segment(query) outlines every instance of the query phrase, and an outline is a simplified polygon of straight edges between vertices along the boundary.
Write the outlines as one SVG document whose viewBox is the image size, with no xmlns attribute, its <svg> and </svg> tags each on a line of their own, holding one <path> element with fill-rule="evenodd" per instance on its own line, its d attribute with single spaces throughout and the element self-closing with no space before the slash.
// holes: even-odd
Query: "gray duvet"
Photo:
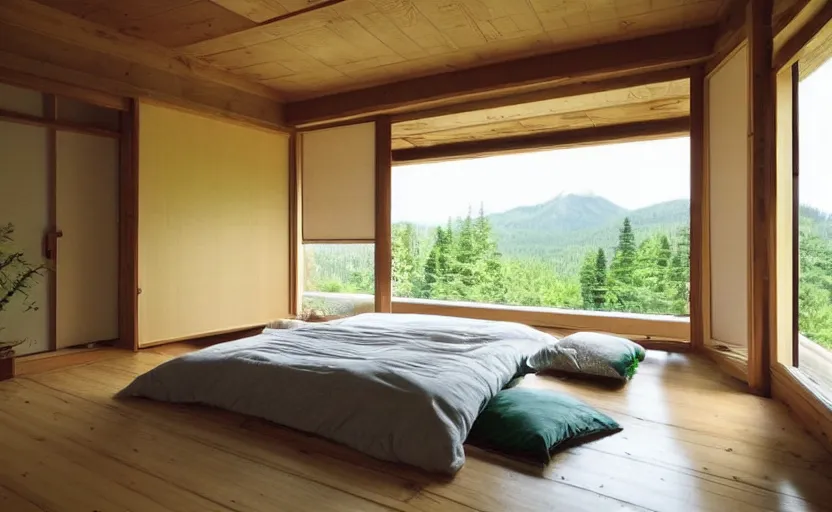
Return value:
<svg viewBox="0 0 832 512">
<path fill-rule="evenodd" d="M 463 443 L 480 410 L 512 377 L 523 371 L 526 359 L 555 338 L 521 324 L 420 315 L 364 314 L 352 318 L 286 330 L 265 329 L 261 335 L 214 346 L 173 359 L 136 378 L 119 396 L 139 396 L 168 402 L 205 404 L 258 417 L 337 441 L 377 458 L 410 464 L 432 472 L 455 473 L 464 463 Z"/>
</svg>

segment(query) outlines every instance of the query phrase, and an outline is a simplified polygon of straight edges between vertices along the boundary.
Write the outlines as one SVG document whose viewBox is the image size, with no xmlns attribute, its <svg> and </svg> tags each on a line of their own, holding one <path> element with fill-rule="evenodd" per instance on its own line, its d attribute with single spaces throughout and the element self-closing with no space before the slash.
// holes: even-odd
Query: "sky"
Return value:
<svg viewBox="0 0 832 512">
<path fill-rule="evenodd" d="M 551 150 L 437 163 L 400 166 L 393 171 L 392 218 L 394 222 L 405 221 L 430 224 L 443 223 L 449 218 L 467 215 L 469 206 L 476 212 L 482 203 L 487 213 L 497 213 L 521 206 L 538 204 L 563 194 L 598 195 L 628 209 L 635 209 L 670 200 L 689 198 L 689 138 L 680 137 L 653 141 L 621 143 L 571 149 Z M 801 202 L 832 213 L 832 131 L 826 125 L 832 117 L 832 59 L 800 83 L 800 188 Z"/>
</svg>

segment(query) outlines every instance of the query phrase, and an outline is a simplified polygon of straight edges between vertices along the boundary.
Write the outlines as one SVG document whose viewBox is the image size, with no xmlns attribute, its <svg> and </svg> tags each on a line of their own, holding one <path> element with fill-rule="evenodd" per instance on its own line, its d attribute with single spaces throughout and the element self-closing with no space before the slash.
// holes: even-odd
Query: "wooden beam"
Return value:
<svg viewBox="0 0 832 512">
<path fill-rule="evenodd" d="M 55 81 L 34 75 L 0 67 L 0 82 L 21 87 L 37 90 L 46 93 L 68 98 L 71 98 L 102 107 L 121 111 L 129 109 L 129 103 L 126 98 L 106 93 Z"/>
<path fill-rule="evenodd" d="M 690 120 L 687 116 L 663 120 L 640 122 L 531 135 L 447 144 L 425 147 L 394 150 L 392 154 L 394 163 L 416 163 L 457 159 L 543 149 L 563 148 L 611 142 L 648 139 L 666 136 L 687 134 L 690 129 Z"/>
<path fill-rule="evenodd" d="M 714 47 L 714 55 L 710 60 L 706 68 L 706 72 L 710 73 L 742 43 L 747 37 L 745 21 L 746 19 L 746 8 L 749 0 L 730 0 L 725 8 L 719 23 L 719 28 Z"/>
<path fill-rule="evenodd" d="M 138 269 L 138 189 L 139 183 L 138 174 L 139 114 L 138 101 L 131 99 L 129 109 L 121 114 L 121 128 L 119 178 L 119 235 L 118 239 L 119 249 L 118 254 L 119 262 L 118 297 L 119 335 L 118 346 L 133 351 L 138 351 L 138 292 L 139 288 Z"/>
<path fill-rule="evenodd" d="M 628 75 L 586 80 L 575 83 L 568 83 L 556 85 L 540 90 L 451 104 L 429 109 L 410 111 L 392 116 L 392 122 L 396 123 L 475 111 L 484 110 L 561 98 L 640 86 L 677 80 L 687 78 L 691 75 L 691 66 L 686 66 L 671 68 Z"/>
<path fill-rule="evenodd" d="M 698 65 L 692 70 L 690 88 L 690 252 L 690 292 L 689 297 L 691 329 L 691 341 L 692 351 L 703 350 L 705 341 L 703 306 L 703 242 L 704 238 L 703 219 L 703 198 L 705 186 L 704 177 L 705 143 L 706 132 L 705 123 L 705 72 L 704 65 Z"/>
<path fill-rule="evenodd" d="M 773 69 L 777 71 L 791 64 L 798 59 L 801 51 L 832 19 L 832 1 L 827 0 L 823 7 L 802 26 L 792 37 L 787 40 L 775 55 L 773 61 Z"/>
<path fill-rule="evenodd" d="M 555 83 L 565 81 L 580 81 L 629 72 L 633 73 L 670 67 L 677 67 L 701 61 L 710 56 L 715 30 L 709 26 L 651 36 L 619 42 L 596 45 L 475 68 L 456 71 L 291 103 L 286 106 L 286 123 L 296 126 L 308 126 L 329 121 L 388 113 L 403 107 L 425 106 L 451 98 L 457 99 L 464 96 L 487 95 L 535 84 Z"/>
<path fill-rule="evenodd" d="M 376 133 L 375 142 L 376 164 L 376 188 L 375 199 L 376 203 L 375 232 L 375 311 L 389 313 L 392 309 L 392 219 L 391 215 L 392 201 L 392 179 L 391 122 L 389 117 L 380 117 L 375 121 Z"/>
<path fill-rule="evenodd" d="M 27 75 L 118 97 L 133 97 L 153 99 L 195 110 L 277 129 L 283 128 L 282 106 L 275 90 L 253 83 L 209 65 L 174 53 L 169 49 L 109 29 L 28 0 L 9 0 L 0 3 L 0 68 L 7 70 L 1 74 Z"/>
<path fill-rule="evenodd" d="M 300 205 L 301 192 L 300 185 L 300 157 L 301 153 L 299 146 L 300 138 L 296 132 L 290 136 L 289 145 L 289 264 L 289 314 L 295 317 L 301 313 L 300 298 L 303 291 L 301 287 L 302 257 L 302 243 L 300 239 L 301 228 L 300 221 L 301 210 Z"/>
<path fill-rule="evenodd" d="M 775 97 L 771 70 L 773 49 L 772 16 L 772 0 L 756 0 L 749 3 L 747 18 L 749 41 L 750 128 L 749 143 L 751 225 L 749 231 L 751 251 L 751 275 L 749 295 L 751 303 L 748 355 L 748 382 L 750 391 L 761 396 L 770 396 L 770 349 L 771 339 L 776 331 L 776 302 L 770 294 L 770 280 L 773 274 L 773 261 L 776 221 L 776 185 L 774 169 L 774 141 Z"/>
</svg>

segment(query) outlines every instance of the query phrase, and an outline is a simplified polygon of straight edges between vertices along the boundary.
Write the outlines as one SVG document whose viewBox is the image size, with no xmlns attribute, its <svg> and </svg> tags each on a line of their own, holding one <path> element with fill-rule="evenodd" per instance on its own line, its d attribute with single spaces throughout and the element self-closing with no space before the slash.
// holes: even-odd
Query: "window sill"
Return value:
<svg viewBox="0 0 832 512">
<path fill-rule="evenodd" d="M 614 312 L 594 312 L 547 308 L 480 304 L 476 303 L 443 301 L 420 299 L 394 298 L 392 302 L 393 313 L 413 313 L 432 314 L 491 320 L 511 321 L 539 327 L 560 328 L 570 330 L 589 330 L 606 332 L 629 336 L 640 336 L 682 343 L 686 343 L 690 338 L 690 321 L 688 317 L 639 314 L 629 314 Z"/>
<path fill-rule="evenodd" d="M 774 398 L 784 403 L 814 436 L 825 445 L 828 449 L 832 450 L 832 402 L 820 392 L 816 384 L 809 379 L 797 369 L 776 362 L 772 367 L 772 391 Z"/>
</svg>

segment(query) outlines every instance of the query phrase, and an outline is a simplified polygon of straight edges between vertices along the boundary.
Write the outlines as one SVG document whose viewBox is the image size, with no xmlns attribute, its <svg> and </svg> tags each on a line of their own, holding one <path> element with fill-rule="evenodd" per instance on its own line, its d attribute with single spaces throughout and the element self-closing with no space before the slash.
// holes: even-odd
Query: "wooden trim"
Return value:
<svg viewBox="0 0 832 512">
<path fill-rule="evenodd" d="M 814 390 L 814 385 L 802 376 L 799 371 L 776 362 L 771 368 L 772 382 L 772 391 L 774 398 L 784 403 L 811 434 L 823 444 L 827 449 L 832 450 L 832 403 Z"/>
<path fill-rule="evenodd" d="M 261 333 L 267 324 L 256 324 L 235 327 L 204 333 L 144 343 L 138 349 L 142 350 L 173 343 L 186 342 L 212 344 L 220 343 L 246 337 L 254 336 Z"/>
<path fill-rule="evenodd" d="M 791 147 L 792 175 L 792 213 L 793 217 L 792 236 L 792 339 L 792 366 L 799 367 L 799 261 L 799 170 L 800 166 L 799 135 L 799 62 L 793 62 L 790 72 L 791 78 L 791 123 L 792 143 Z"/>
<path fill-rule="evenodd" d="M 397 109 L 423 107 L 445 100 L 461 101 L 463 96 L 492 95 L 533 84 L 541 85 L 565 80 L 578 81 L 612 75 L 681 66 L 701 61 L 710 57 L 715 27 L 707 26 L 618 42 L 600 44 L 506 62 L 419 78 L 286 104 L 284 113 L 286 123 L 293 126 L 307 126 L 323 122 L 393 112 Z"/>
<path fill-rule="evenodd" d="M 606 314 L 596 312 L 574 311 L 550 308 L 537 308 L 430 300 L 393 298 L 392 303 L 392 313 L 410 313 L 429 314 L 468 318 L 515 322 L 537 327 L 563 328 L 578 331 L 598 331 L 630 336 L 642 336 L 650 339 L 669 340 L 687 344 L 690 334 L 690 324 L 688 319 L 683 317 L 653 317 L 646 315 Z"/>
<path fill-rule="evenodd" d="M 376 183 L 375 199 L 376 203 L 375 230 L 375 270 L 375 311 L 389 313 L 392 309 L 391 303 L 392 297 L 392 220 L 391 216 L 392 202 L 392 143 L 391 122 L 389 117 L 379 117 L 375 123 L 376 133 L 375 140 L 376 162 Z"/>
<path fill-rule="evenodd" d="M 772 139 L 775 115 L 775 98 L 773 92 L 773 77 L 771 70 L 773 41 L 772 30 L 772 0 L 756 0 L 749 3 L 747 19 L 749 39 L 749 61 L 750 113 L 751 119 L 749 141 L 751 211 L 749 233 L 752 248 L 749 293 L 751 307 L 749 324 L 748 369 L 748 384 L 751 392 L 763 396 L 770 396 L 770 345 L 772 337 L 776 330 L 776 302 L 771 295 L 771 278 L 774 273 L 773 261 L 776 223 L 776 184 L 774 170 L 774 143 Z"/>
<path fill-rule="evenodd" d="M 373 244 L 376 242 L 375 238 L 371 239 L 303 239 L 301 244 Z"/>
<path fill-rule="evenodd" d="M 563 148 L 614 142 L 651 139 L 669 136 L 687 134 L 690 129 L 690 117 L 680 117 L 670 119 L 640 122 L 564 131 L 476 141 L 454 143 L 394 150 L 392 154 L 394 163 L 416 163 L 510 153 L 534 150 Z"/>
<path fill-rule="evenodd" d="M 702 298 L 702 290 L 703 272 L 702 268 L 703 228 L 703 196 L 705 184 L 703 178 L 705 133 L 705 74 L 704 65 L 698 65 L 692 69 L 690 88 L 690 218 L 690 294 L 689 298 L 691 326 L 691 344 L 694 351 L 701 350 L 704 346 L 704 328 Z"/>
<path fill-rule="evenodd" d="M 42 120 L 33 116 L 13 113 L 13 116 L 8 116 L 6 111 L 0 110 L 0 119 L 13 120 L 19 116 L 43 121 L 44 123 L 38 125 L 47 127 L 46 151 L 47 167 L 47 212 L 48 224 L 45 236 L 45 245 L 50 248 L 51 257 L 50 262 L 51 270 L 47 279 L 49 350 L 53 351 L 57 350 L 57 279 L 59 251 L 57 241 L 52 235 L 58 233 L 57 216 L 57 132 L 53 123 L 57 123 L 58 111 L 57 97 L 52 94 L 43 94 L 44 116 Z M 17 120 L 26 124 L 37 124 L 26 120 Z"/>
<path fill-rule="evenodd" d="M 15 122 L 36 126 L 48 127 L 52 131 L 57 130 L 74 132 L 116 138 L 120 136 L 119 132 L 105 129 L 88 126 L 73 122 L 57 120 L 57 118 L 41 117 L 0 109 L 0 120 Z M 46 96 L 53 99 L 49 101 L 55 101 L 55 95 L 47 94 Z"/>
<path fill-rule="evenodd" d="M 289 237 L 289 314 L 296 317 L 300 312 L 299 298 L 302 292 L 300 288 L 300 265 L 302 261 L 299 252 L 301 244 L 300 239 L 300 200 L 301 195 L 300 188 L 300 165 L 299 136 L 293 132 L 289 140 L 289 151 L 288 155 L 289 161 Z"/>
<path fill-rule="evenodd" d="M 701 270 L 702 274 L 701 283 L 701 311 L 703 339 L 703 345 L 707 347 L 708 341 L 712 339 L 711 277 L 711 270 L 710 197 L 710 106 L 708 81 L 710 77 L 706 74 L 703 81 L 703 126 L 702 155 L 701 224 L 702 237 L 701 242 Z"/>
<path fill-rule="evenodd" d="M 138 296 L 139 290 L 138 267 L 138 205 L 139 183 L 138 169 L 139 161 L 139 106 L 137 100 L 130 100 L 130 110 L 122 112 L 120 121 L 122 134 L 120 145 L 119 188 L 119 282 L 118 286 L 119 336 L 118 346 L 134 351 L 138 350 Z"/>
<path fill-rule="evenodd" d="M 28 88 L 63 97 L 73 98 L 97 106 L 118 110 L 125 110 L 129 108 L 127 100 L 121 97 L 68 84 L 0 67 L 0 82 L 20 87 Z"/>
<path fill-rule="evenodd" d="M 798 59 L 801 51 L 832 19 L 832 1 L 827 1 L 816 15 L 815 15 L 790 38 L 783 45 L 776 54 L 773 60 L 772 68 L 776 71 L 781 69 L 791 64 Z"/>
<path fill-rule="evenodd" d="M 722 371 L 732 377 L 746 384 L 748 379 L 747 370 L 747 365 L 745 357 L 739 354 L 720 350 L 714 347 L 720 343 L 711 339 L 711 343 L 706 343 L 704 351 L 705 355 L 715 362 Z"/>
<path fill-rule="evenodd" d="M 424 110 L 410 111 L 392 116 L 392 122 L 395 123 L 481 110 L 517 105 L 554 99 L 665 82 L 688 78 L 691 74 L 691 67 L 684 66 L 664 70 L 650 71 L 624 76 L 606 77 L 598 79 L 582 81 L 578 83 L 556 84 L 544 89 L 521 93 L 510 94 L 503 96 L 452 104 Z"/>
</svg>

